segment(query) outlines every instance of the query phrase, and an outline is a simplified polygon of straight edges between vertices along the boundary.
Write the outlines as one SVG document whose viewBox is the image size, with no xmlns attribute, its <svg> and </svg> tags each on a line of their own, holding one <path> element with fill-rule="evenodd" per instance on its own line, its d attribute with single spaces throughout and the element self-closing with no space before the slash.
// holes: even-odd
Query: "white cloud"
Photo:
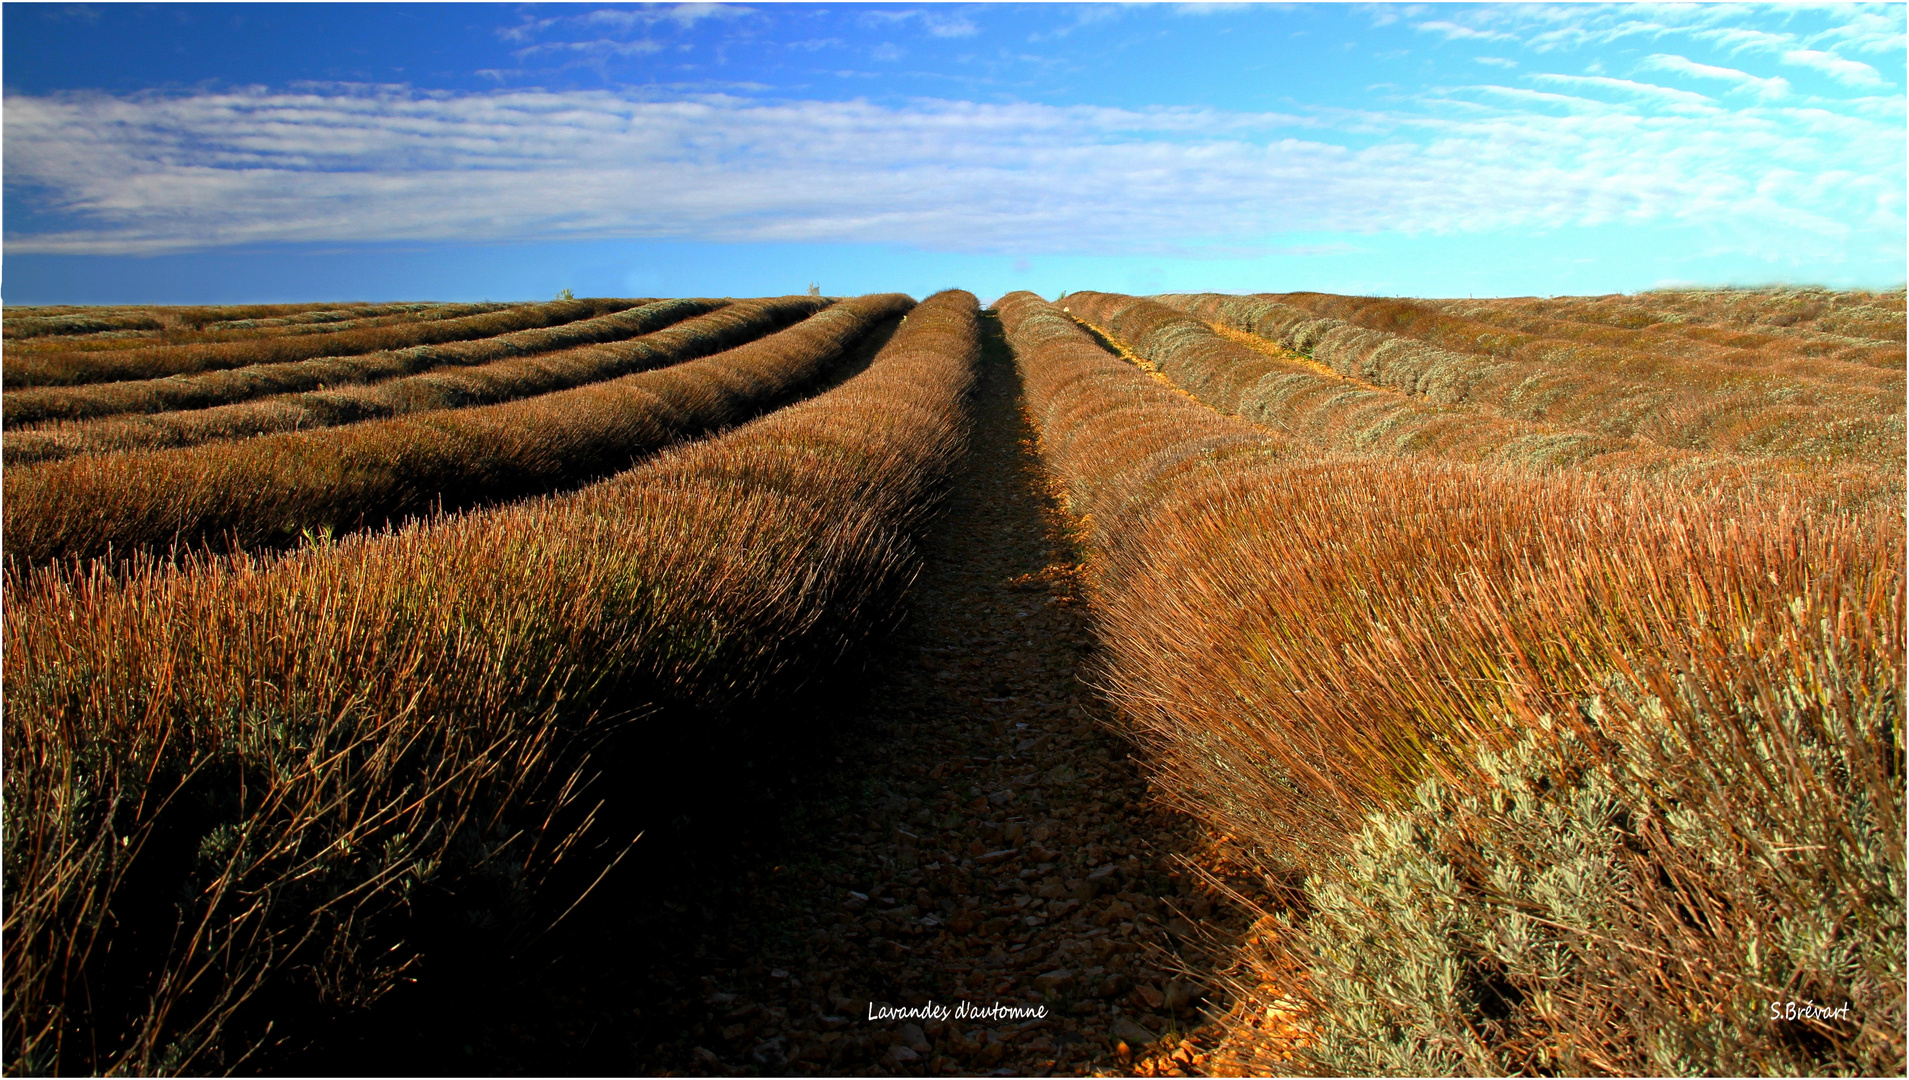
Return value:
<svg viewBox="0 0 1909 1080">
<path fill-rule="evenodd" d="M 670 5 L 656 5 L 633 9 L 595 9 L 579 14 L 526 19 L 517 25 L 497 30 L 500 39 L 525 46 L 512 54 L 521 60 L 537 56 L 585 57 L 599 62 L 606 57 L 650 54 L 663 50 L 664 43 L 640 37 L 607 37 L 602 35 L 634 35 L 667 23 L 682 31 L 702 22 L 736 20 L 755 13 L 755 9 L 743 6 L 711 3 L 686 3 Z M 540 40 L 545 34 L 559 35 L 580 31 L 597 36 L 584 40 Z"/>
<path fill-rule="evenodd" d="M 1508 69 L 1514 69 L 1519 66 L 1518 62 L 1505 58 L 1490 56 L 1473 57 L 1475 63 Z"/>
<path fill-rule="evenodd" d="M 1576 76 L 1556 74 L 1535 74 L 1529 77 L 1540 82 L 1584 88 L 1609 90 L 1656 99 L 1675 106 L 1696 107 L 1709 107 L 1714 105 L 1713 99 L 1698 93 L 1636 81 L 1602 76 Z"/>
<path fill-rule="evenodd" d="M 1512 35 L 1500 32 L 1481 30 L 1448 21 L 1435 20 L 1414 24 L 1414 28 L 1421 31 L 1441 34 L 1447 41 L 1458 40 L 1476 40 L 1499 41 L 1516 40 Z"/>
<path fill-rule="evenodd" d="M 1374 24 L 1396 19 L 1400 11 L 1413 18 L 1435 11 L 1442 17 L 1414 25 L 1455 42 L 1504 42 L 1541 54 L 1650 42 L 1659 44 L 1647 66 L 1699 78 L 1728 78 L 1768 98 L 1793 92 L 1788 80 L 1754 76 L 1726 67 L 1689 58 L 1719 52 L 1730 55 L 1763 54 L 1793 66 L 1809 67 L 1861 92 L 1896 86 L 1906 40 L 1904 6 L 1828 5 L 1782 9 L 1715 3 L 1711 4 L 1503 4 L 1474 7 L 1410 7 L 1380 11 Z M 1888 55 L 1893 61 L 1882 68 L 1849 57 L 1855 53 Z M 1588 74 L 1604 75 L 1599 54 L 1591 54 Z M 1671 39 L 1689 43 L 1675 51 L 1665 46 Z M 1681 59 L 1691 67 L 1668 67 Z M 1495 63 L 1491 58 L 1474 58 L 1478 63 Z"/>
<path fill-rule="evenodd" d="M 1609 102 L 1585 97 L 1495 85 L 1484 85 L 1466 88 L 1472 92 L 1504 102 L 1514 103 L 1529 108 L 1561 108 L 1578 115 L 1606 115 L 1624 112 L 1623 107 Z M 1439 99 L 1439 104 L 1459 108 L 1477 104 L 1458 98 Z"/>
<path fill-rule="evenodd" d="M 685 29 L 702 21 L 739 19 L 753 13 L 755 9 L 744 6 L 712 3 L 685 3 L 673 5 L 660 5 L 634 9 L 597 9 L 578 16 L 570 17 L 568 21 L 585 26 L 609 26 L 632 31 L 667 21 Z"/>
<path fill-rule="evenodd" d="M 958 16 L 929 16 L 924 21 L 931 34 L 936 37 L 949 38 L 972 37 L 978 33 L 978 28 L 969 18 Z"/>
<path fill-rule="evenodd" d="M 1451 233 L 1619 222 L 1700 223 L 1717 229 L 1847 235 L 1853 221 L 1899 240 L 1903 233 L 1904 121 L 1901 108 L 1729 108 L 1687 91 L 1616 79 L 1560 75 L 1545 80 L 1597 98 L 1511 87 L 1466 87 L 1392 113 L 1245 113 L 1193 108 L 1127 109 L 936 101 L 889 107 L 858 101 L 764 101 L 721 96 L 646 98 L 605 91 L 422 93 L 399 87 L 314 87 L 131 97 L 11 95 L 5 99 L 7 181 L 68 224 L 57 231 L 7 235 L 8 252 L 159 252 L 261 242 L 686 237 L 723 241 L 904 242 L 931 249 L 1018 254 L 1173 251 L 1204 238 L 1236 243 L 1290 231 Z"/>
<path fill-rule="evenodd" d="M 1835 4 L 1780 7 L 1717 3 L 1677 4 L 1518 4 L 1439 7 L 1440 19 L 1420 25 L 1445 34 L 1449 40 L 1476 39 L 1514 41 L 1535 52 L 1556 52 L 1643 41 L 1687 40 L 1694 46 L 1716 48 L 1735 55 L 1750 52 L 1777 56 L 1794 51 L 1834 50 L 1839 59 L 1853 53 L 1880 54 L 1900 60 L 1907 39 L 1902 4 L 1870 5 Z M 1385 9 L 1374 25 L 1397 19 L 1400 10 L 1415 18 L 1435 9 L 1421 7 Z"/>
<path fill-rule="evenodd" d="M 1738 27 L 1698 30 L 1693 36 L 1699 39 L 1710 41 L 1733 52 L 1753 50 L 1773 53 L 1791 48 L 1796 44 L 1796 36 Z"/>
<path fill-rule="evenodd" d="M 1877 69 L 1868 64 L 1847 59 L 1828 52 L 1816 50 L 1791 50 L 1783 54 L 1782 59 L 1785 63 L 1815 69 L 1846 85 L 1862 88 L 1881 88 L 1892 85 L 1883 79 Z"/>
<path fill-rule="evenodd" d="M 900 11 L 873 10 L 862 14 L 859 20 L 865 26 L 876 27 L 906 23 L 917 20 L 932 36 L 946 38 L 970 37 L 978 33 L 978 27 L 963 13 L 948 14 L 937 10 L 919 8 Z"/>
<path fill-rule="evenodd" d="M 1624 20 L 1612 23 L 1591 19 L 1557 27 L 1532 34 L 1525 42 L 1527 46 L 1541 52 L 1609 44 L 1626 38 L 1642 36 L 1656 38 L 1671 32 L 1671 28 L 1655 21 L 1635 20 Z"/>
<path fill-rule="evenodd" d="M 1737 69 L 1698 63 L 1680 55 L 1668 54 L 1655 54 L 1645 59 L 1642 66 L 1693 77 L 1722 80 L 1735 83 L 1739 88 L 1753 90 L 1765 98 L 1779 98 L 1789 95 L 1791 85 L 1781 77 L 1762 78 Z"/>
<path fill-rule="evenodd" d="M 517 25 L 498 29 L 496 33 L 500 39 L 512 42 L 532 42 L 538 34 L 561 21 L 558 17 L 539 19 L 527 19 Z"/>
<path fill-rule="evenodd" d="M 521 60 L 540 55 L 568 55 L 595 57 L 646 55 L 661 51 L 665 47 L 662 43 L 647 39 L 620 41 L 599 38 L 587 41 L 549 42 L 532 45 L 514 51 L 512 55 Z"/>
<path fill-rule="evenodd" d="M 1889 53 L 1900 57 L 1909 45 L 1909 36 L 1904 33 L 1903 21 L 1899 16 L 1893 19 L 1877 11 L 1857 11 L 1844 23 L 1832 27 L 1811 39 L 1811 44 L 1834 43 L 1849 51 Z"/>
<path fill-rule="evenodd" d="M 1066 5 L 1052 5 L 1067 11 L 1073 21 L 1049 29 L 1044 32 L 1037 31 L 1029 34 L 1027 41 L 1033 43 L 1067 37 L 1076 31 L 1091 26 L 1120 19 L 1127 13 L 1126 5 L 1103 3 L 1070 3 Z"/>
<path fill-rule="evenodd" d="M 1258 5 L 1247 0 L 1218 0 L 1218 2 L 1183 2 L 1174 5 L 1173 11 L 1178 14 L 1197 16 L 1221 14 L 1234 14 L 1253 10 Z"/>
</svg>

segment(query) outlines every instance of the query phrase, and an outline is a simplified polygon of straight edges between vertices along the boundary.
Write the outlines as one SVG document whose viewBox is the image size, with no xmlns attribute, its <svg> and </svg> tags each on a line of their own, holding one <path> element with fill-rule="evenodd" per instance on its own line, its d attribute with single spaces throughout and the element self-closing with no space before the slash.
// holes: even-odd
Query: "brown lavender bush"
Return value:
<svg viewBox="0 0 1909 1080">
<path fill-rule="evenodd" d="M 548 331 L 521 332 L 475 342 L 405 351 L 389 359 L 432 365 L 423 373 L 352 386 L 353 377 L 375 373 L 367 359 L 276 365 L 259 371 L 246 388 L 304 383 L 327 387 L 222 405 L 42 426 L 4 435 L 5 460 L 12 465 L 55 460 L 81 453 L 165 449 L 276 432 L 311 430 L 441 409 L 489 405 L 556 392 L 708 355 L 784 328 L 826 306 L 803 296 L 740 301 L 666 301 Z M 181 396 L 180 380 L 163 380 L 170 395 Z M 237 373 L 220 373 L 203 381 L 223 380 Z M 288 371 L 310 365 L 324 370 Z"/>
<path fill-rule="evenodd" d="M 9 557 L 31 563 L 208 544 L 229 548 L 286 543 L 306 534 L 338 534 L 437 509 L 503 501 L 573 486 L 623 469 L 666 445 L 749 419 L 813 388 L 852 359 L 854 347 L 903 314 L 913 302 L 896 293 L 846 300 L 778 333 L 687 363 L 503 404 L 434 410 L 361 424 L 150 452 L 105 453 L 7 468 L 4 519 Z"/>
<path fill-rule="evenodd" d="M 756 702 L 783 719 L 793 698 L 853 660 L 894 618 L 918 560 L 912 539 L 966 437 L 965 398 L 978 356 L 974 298 L 947 292 L 918 305 L 864 371 L 834 390 L 708 441 L 687 445 L 570 496 L 525 502 L 266 556 L 15 570 L 7 583 L 5 670 L 6 1062 L 10 1072 L 204 1072 L 234 1069 L 270 1031 L 247 1003 L 266 993 L 346 1006 L 374 1001 L 408 970 L 420 910 L 509 921 L 522 916 L 565 859 L 610 860 L 630 836 L 595 830 L 596 808 L 686 753 L 709 753 Z M 610 733 L 668 751 L 623 757 L 612 777 L 591 756 Z"/>
<path fill-rule="evenodd" d="M 1161 790 L 1246 849 L 1285 925 L 1256 958 L 1307 1003 L 1311 1068 L 1358 1073 L 1590 1073 L 1899 1071 L 1903 1068 L 1903 523 L 1899 509 L 1827 514 L 1782 491 L 1680 489 L 1626 475 L 1522 468 L 1346 450 L 1267 433 L 1250 442 L 1235 418 L 1207 412 L 1100 346 L 1055 306 L 1015 293 L 999 303 L 1046 459 L 1087 528 L 1092 601 L 1106 657 L 1100 679 L 1149 747 Z M 1771 1021 L 1791 1001 L 1848 1008 L 1835 1015 Z"/>
<path fill-rule="evenodd" d="M 416 320 L 323 334 L 244 336 L 237 340 L 150 345 L 105 351 L 67 348 L 59 351 L 6 351 L 3 376 L 10 389 L 46 386 L 69 386 L 296 361 L 323 356 L 345 356 L 417 345 L 475 339 L 515 330 L 554 326 L 638 306 L 636 300 L 596 299 L 513 306 L 457 318 Z"/>
</svg>

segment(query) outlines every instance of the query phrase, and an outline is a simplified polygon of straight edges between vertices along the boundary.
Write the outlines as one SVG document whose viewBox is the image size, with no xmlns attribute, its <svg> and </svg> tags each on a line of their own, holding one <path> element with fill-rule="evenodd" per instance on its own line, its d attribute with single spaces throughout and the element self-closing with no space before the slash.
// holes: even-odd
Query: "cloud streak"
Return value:
<svg viewBox="0 0 1909 1080">
<path fill-rule="evenodd" d="M 1794 26 L 1782 9 L 1773 9 L 1780 17 L 1771 20 L 1772 9 L 1730 4 L 1506 4 L 1443 7 L 1441 19 L 1414 24 L 1421 31 L 1438 33 L 1448 41 L 1513 42 L 1540 53 L 1683 38 L 1734 54 L 1766 54 L 1792 65 L 1813 68 L 1846 85 L 1863 88 L 1891 85 L 1875 67 L 1846 57 L 1851 52 L 1901 56 L 1905 41 L 1900 5 L 1824 5 L 1808 11 L 1829 25 L 1812 33 L 1738 25 L 1745 20 Z M 1398 21 L 1397 8 L 1374 10 L 1375 26 Z"/>
<path fill-rule="evenodd" d="M 1515 40 L 1513 35 L 1501 32 L 1482 30 L 1443 20 L 1434 20 L 1414 24 L 1414 28 L 1420 31 L 1441 34 L 1446 41 L 1464 40 L 1495 41 L 1508 41 Z"/>
<path fill-rule="evenodd" d="M 1704 111 L 1712 109 L 1715 105 L 1711 98 L 1701 94 L 1653 84 L 1603 76 L 1580 76 L 1549 74 L 1540 74 L 1531 77 L 1537 81 L 1556 85 L 1585 87 L 1609 90 L 1625 94 L 1657 99 L 1670 106 L 1679 106 Z"/>
<path fill-rule="evenodd" d="M 1737 69 L 1694 62 L 1680 55 L 1668 54 L 1656 54 L 1645 58 L 1644 66 L 1654 69 L 1692 77 L 1726 81 L 1735 84 L 1737 88 L 1752 90 L 1767 98 L 1783 98 L 1791 92 L 1790 84 L 1781 77 L 1764 78 Z"/>
<path fill-rule="evenodd" d="M 1875 67 L 1862 62 L 1850 60 L 1829 52 L 1818 50 L 1792 50 L 1784 53 L 1782 59 L 1784 63 L 1818 70 L 1839 82 L 1854 87 L 1867 89 L 1884 88 L 1890 85 Z"/>
<path fill-rule="evenodd" d="M 1698 223 L 1725 230 L 1784 228 L 1822 237 L 1846 236 L 1853 220 L 1903 234 L 1904 143 L 1901 107 L 1878 114 L 1726 107 L 1700 94 L 1607 77 L 1548 77 L 1571 95 L 1492 87 L 1457 88 L 1393 114 L 1267 113 L 929 101 L 887 107 L 864 102 L 760 101 L 720 96 L 658 100 L 606 91 L 423 93 L 400 87 L 332 86 L 159 96 L 9 96 L 5 102 L 7 182 L 68 224 L 6 239 L 8 253 L 150 253 L 270 242 L 685 237 L 730 241 L 888 242 L 948 251 L 1024 254 L 1168 251 L 1197 238 L 1248 239 L 1295 231 L 1450 233 L 1623 222 Z"/>
</svg>

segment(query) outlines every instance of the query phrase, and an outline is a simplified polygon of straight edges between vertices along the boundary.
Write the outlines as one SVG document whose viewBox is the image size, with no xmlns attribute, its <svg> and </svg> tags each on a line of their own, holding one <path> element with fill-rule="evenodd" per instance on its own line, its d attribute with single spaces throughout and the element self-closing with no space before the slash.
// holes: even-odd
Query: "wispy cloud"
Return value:
<svg viewBox="0 0 1909 1080">
<path fill-rule="evenodd" d="M 1626 39 L 1639 37 L 1658 38 L 1670 32 L 1669 28 L 1655 21 L 1632 19 L 1610 22 L 1595 19 L 1582 22 L 1574 22 L 1537 31 L 1524 39 L 1524 43 L 1535 51 L 1542 52 L 1584 48 L 1612 44 Z"/>
<path fill-rule="evenodd" d="M 1696 31 L 1693 36 L 1701 40 L 1707 40 L 1735 53 L 1754 50 L 1773 53 L 1792 48 L 1797 44 L 1796 36 L 1740 27 L 1723 27 Z"/>
<path fill-rule="evenodd" d="M 1439 18 L 1414 24 L 1422 31 L 1439 33 L 1449 41 L 1485 41 L 1514 43 L 1538 54 L 1576 51 L 1614 45 L 1678 41 L 1735 55 L 1761 53 L 1815 68 L 1855 88 L 1888 85 L 1875 67 L 1848 59 L 1850 53 L 1901 55 L 1906 41 L 1901 5 L 1830 5 L 1785 9 L 1729 4 L 1546 4 L 1542 3 L 1439 7 Z M 1424 14 L 1431 8 L 1415 7 L 1374 9 L 1375 26 Z M 1660 54 L 1672 51 L 1658 44 Z"/>
<path fill-rule="evenodd" d="M 898 11 L 876 10 L 864 13 L 860 20 L 864 25 L 876 27 L 908 23 L 919 23 L 931 36 L 943 38 L 973 37 L 980 29 L 963 11 L 948 11 L 929 8 L 912 8 Z"/>
<path fill-rule="evenodd" d="M 1542 73 L 1529 76 L 1536 81 L 1556 85 L 1609 90 L 1656 99 L 1673 105 L 1711 108 L 1715 103 L 1706 95 L 1664 86 L 1605 76 L 1579 76 Z"/>
<path fill-rule="evenodd" d="M 1449 21 L 1433 20 L 1414 24 L 1414 28 L 1423 32 L 1438 33 L 1448 41 L 1463 40 L 1506 41 L 1515 40 L 1514 35 L 1502 32 L 1478 29 Z"/>
<path fill-rule="evenodd" d="M 1237 14 L 1251 11 L 1258 5 L 1247 0 L 1220 0 L 1220 2 L 1186 2 L 1175 4 L 1172 9 L 1176 14 L 1195 16 L 1204 16 L 1220 14 Z"/>
<path fill-rule="evenodd" d="M 1751 90 L 1766 98 L 1782 98 L 1790 93 L 1790 84 L 1781 77 L 1760 77 L 1737 69 L 1698 63 L 1680 55 L 1670 54 L 1656 54 L 1646 58 L 1643 63 L 1644 67 L 1693 77 L 1728 81 L 1743 89 Z"/>
<path fill-rule="evenodd" d="M 1850 51 L 1895 54 L 1899 59 L 1909 45 L 1909 35 L 1905 35 L 1903 21 L 1899 14 L 1893 18 L 1879 11 L 1858 11 L 1847 14 L 1845 20 L 1812 37 L 1810 44 L 1834 43 L 1840 48 Z"/>
<path fill-rule="evenodd" d="M 660 27 L 675 32 L 689 31 L 702 23 L 741 20 L 755 13 L 755 9 L 739 5 L 707 3 L 649 5 L 634 9 L 600 8 L 576 14 L 525 18 L 519 23 L 496 30 L 499 39 L 523 46 L 512 53 L 520 61 L 541 57 L 566 57 L 591 61 L 658 53 L 667 45 L 646 35 Z"/>
<path fill-rule="evenodd" d="M 1100 3 L 1081 3 L 1077 4 L 1058 5 L 1071 16 L 1071 21 L 1050 28 L 1044 32 L 1039 31 L 1029 34 L 1027 41 L 1031 43 L 1068 37 L 1075 32 L 1087 27 L 1116 20 L 1126 14 L 1125 6 L 1120 4 Z"/>
<path fill-rule="evenodd" d="M 1493 84 L 1463 88 L 1463 92 L 1468 92 L 1499 102 L 1519 105 L 1527 109 L 1559 109 L 1579 115 L 1595 115 L 1618 114 L 1625 111 L 1622 106 L 1604 100 Z M 1478 110 L 1478 104 L 1460 96 L 1439 99 L 1439 104 L 1461 108 L 1468 105 Z"/>
<path fill-rule="evenodd" d="M 648 6 L 635 9 L 596 9 L 572 18 L 578 25 L 619 27 L 628 30 L 644 28 L 667 22 L 685 28 L 707 21 L 727 21 L 739 19 L 754 13 L 755 9 L 740 5 L 709 3 L 684 3 Z"/>
<path fill-rule="evenodd" d="M 1242 241 L 1298 230 L 1456 233 L 1611 222 L 1697 222 L 1723 230 L 1785 228 L 1816 236 L 1846 236 L 1851 220 L 1903 234 L 1904 120 L 1901 107 L 1870 112 L 1724 107 L 1699 94 L 1622 79 L 1552 76 L 1573 95 L 1510 87 L 1465 87 L 1391 113 L 1252 113 L 1190 108 L 1123 109 L 928 100 L 891 108 L 860 101 L 759 101 L 721 96 L 647 98 L 604 91 L 424 93 L 400 87 L 331 86 L 174 95 L 6 97 L 7 181 L 69 223 L 55 231 L 7 234 L 8 252 L 151 252 L 277 241 L 698 237 L 711 240 L 895 241 L 946 250 L 1023 254 L 1169 250 L 1207 237 Z"/>
<path fill-rule="evenodd" d="M 931 17 L 924 22 L 932 36 L 944 38 L 958 38 L 975 36 L 978 32 L 976 24 L 966 17 L 954 16 L 956 17 Z"/>
<path fill-rule="evenodd" d="M 500 40 L 513 43 L 526 43 L 533 42 L 538 34 L 562 21 L 559 17 L 527 18 L 515 25 L 498 28 L 494 32 Z"/>
<path fill-rule="evenodd" d="M 659 52 L 665 47 L 662 43 L 647 39 L 621 41 L 603 38 L 580 41 L 546 42 L 528 46 L 514 51 L 512 55 L 520 61 L 542 55 L 567 55 L 597 57 L 646 55 Z"/>
<path fill-rule="evenodd" d="M 1833 53 L 1819 50 L 1791 50 L 1781 55 L 1784 63 L 1815 69 L 1846 85 L 1861 88 L 1883 88 L 1892 85 L 1884 80 L 1877 69 L 1868 64 L 1843 58 Z"/>
</svg>

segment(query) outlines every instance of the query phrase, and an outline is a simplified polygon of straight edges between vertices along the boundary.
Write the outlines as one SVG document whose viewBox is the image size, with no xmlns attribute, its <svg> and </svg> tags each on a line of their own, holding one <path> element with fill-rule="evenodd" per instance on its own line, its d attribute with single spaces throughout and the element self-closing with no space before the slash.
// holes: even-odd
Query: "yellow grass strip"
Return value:
<svg viewBox="0 0 1909 1080">
<path fill-rule="evenodd" d="M 1377 385 L 1336 370 L 1309 357 L 1268 340 L 1224 324 L 1210 324 L 1212 329 L 1222 337 L 1271 357 L 1305 367 L 1324 377 L 1334 379 L 1370 390 L 1381 389 Z"/>
</svg>

